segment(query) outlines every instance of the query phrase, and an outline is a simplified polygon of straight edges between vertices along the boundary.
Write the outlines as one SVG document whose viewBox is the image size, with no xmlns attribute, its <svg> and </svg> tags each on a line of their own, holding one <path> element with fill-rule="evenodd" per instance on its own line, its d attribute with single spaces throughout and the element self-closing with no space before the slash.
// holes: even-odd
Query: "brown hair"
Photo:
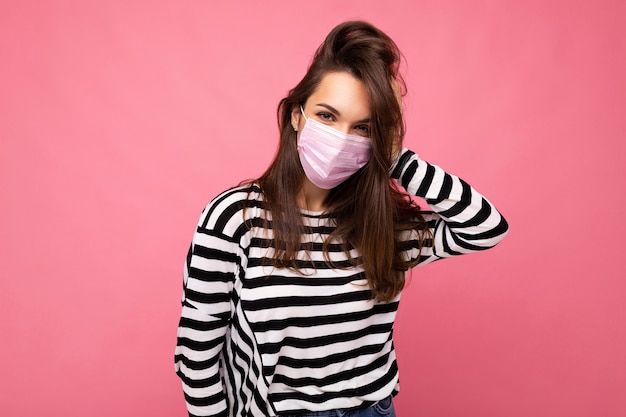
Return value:
<svg viewBox="0 0 626 417">
<path fill-rule="evenodd" d="M 418 230 L 421 247 L 428 229 L 419 209 L 406 195 L 395 188 L 389 176 L 396 150 L 401 148 L 404 132 L 401 104 L 393 87 L 404 83 L 398 71 L 401 56 L 396 44 L 383 32 L 366 22 L 354 21 L 343 23 L 334 28 L 317 50 L 305 76 L 280 102 L 277 113 L 280 132 L 280 142 L 275 158 L 265 173 L 257 180 L 263 192 L 264 198 L 272 215 L 272 227 L 274 238 L 274 254 L 271 262 L 274 266 L 298 269 L 294 258 L 301 247 L 301 237 L 305 230 L 296 202 L 296 196 L 303 184 L 304 174 L 298 155 L 295 134 L 291 121 L 292 110 L 303 104 L 316 89 L 325 75 L 331 72 L 347 72 L 362 82 L 368 91 L 371 117 L 370 136 L 372 144 L 370 160 L 365 166 L 343 183 L 331 190 L 325 203 L 327 214 L 336 221 L 337 226 L 324 244 L 324 254 L 329 264 L 328 243 L 336 237 L 349 257 L 350 248 L 357 248 L 361 255 L 359 259 L 352 259 L 353 265 L 362 264 L 373 298 L 387 303 L 403 289 L 405 272 L 418 262 L 403 259 L 400 248 L 400 234 L 407 230 Z"/>
</svg>

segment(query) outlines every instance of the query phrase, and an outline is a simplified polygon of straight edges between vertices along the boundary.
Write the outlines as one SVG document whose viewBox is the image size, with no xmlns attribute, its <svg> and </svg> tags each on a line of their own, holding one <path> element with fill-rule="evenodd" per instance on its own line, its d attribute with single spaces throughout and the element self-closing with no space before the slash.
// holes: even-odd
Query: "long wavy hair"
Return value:
<svg viewBox="0 0 626 417">
<path fill-rule="evenodd" d="M 404 83 L 398 71 L 401 57 L 400 52 L 393 40 L 371 24 L 360 21 L 351 21 L 340 24 L 332 30 L 317 50 L 304 78 L 279 103 L 277 114 L 280 133 L 280 141 L 276 156 L 266 172 L 256 180 L 262 190 L 265 202 L 270 212 L 274 240 L 273 258 L 269 261 L 274 267 L 298 269 L 296 262 L 297 253 L 302 249 L 302 234 L 306 232 L 295 198 L 301 189 L 305 177 L 297 150 L 297 138 L 291 123 L 292 111 L 302 105 L 317 88 L 325 75 L 332 72 L 347 72 L 363 83 L 369 95 L 371 122 L 370 128 L 371 156 L 368 163 L 343 183 L 331 190 L 325 202 L 327 215 L 334 219 L 337 226 L 322 245 L 325 259 L 331 265 L 328 249 L 331 241 L 340 241 L 353 265 L 362 265 L 373 298 L 381 302 L 390 302 L 402 289 L 405 282 L 405 272 L 418 261 L 408 261 L 402 257 L 400 235 L 407 230 L 417 230 L 421 246 L 425 240 L 429 230 L 419 208 L 407 195 L 396 188 L 390 179 L 390 169 L 401 146 L 405 131 L 401 105 L 397 95 L 398 86 L 404 87 Z M 350 255 L 351 248 L 357 249 L 360 256 L 354 260 Z"/>
</svg>

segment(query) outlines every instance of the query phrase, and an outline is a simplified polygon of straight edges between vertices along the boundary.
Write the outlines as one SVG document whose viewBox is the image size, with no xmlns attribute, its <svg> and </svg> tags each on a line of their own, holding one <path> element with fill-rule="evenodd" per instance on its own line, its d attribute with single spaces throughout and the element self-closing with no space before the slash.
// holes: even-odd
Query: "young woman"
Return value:
<svg viewBox="0 0 626 417">
<path fill-rule="evenodd" d="M 415 153 L 401 147 L 404 131 L 400 93 L 402 81 L 398 72 L 400 54 L 392 39 L 366 22 L 346 22 L 333 29 L 316 53 L 304 78 L 278 105 L 280 144 L 274 161 L 261 177 L 219 194 L 203 211 L 189 251 L 184 274 L 184 291 L 175 360 L 177 373 L 181 377 L 190 416 L 395 416 L 391 399 L 398 391 L 398 373 L 391 333 L 407 269 L 447 257 L 491 248 L 503 238 L 509 226 L 492 204 L 464 181 L 420 159 Z M 408 195 L 420 196 L 429 204 L 429 210 L 421 210 Z"/>
</svg>

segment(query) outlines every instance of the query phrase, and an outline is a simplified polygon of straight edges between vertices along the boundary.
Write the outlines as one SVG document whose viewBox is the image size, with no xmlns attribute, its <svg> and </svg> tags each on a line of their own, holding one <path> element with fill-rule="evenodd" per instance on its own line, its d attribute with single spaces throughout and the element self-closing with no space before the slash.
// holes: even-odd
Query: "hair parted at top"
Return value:
<svg viewBox="0 0 626 417">
<path fill-rule="evenodd" d="M 326 202 L 327 214 L 335 219 L 337 226 L 325 243 L 324 252 L 329 263 L 327 244 L 334 239 L 341 241 L 348 256 L 350 249 L 357 248 L 361 256 L 353 261 L 354 265 L 362 265 L 374 298 L 383 302 L 392 300 L 404 287 L 404 273 L 418 261 L 408 262 L 401 257 L 399 235 L 405 230 L 418 230 L 421 242 L 425 241 L 428 229 L 418 207 L 391 183 L 389 173 L 404 136 L 404 127 L 401 104 L 396 93 L 399 87 L 404 89 L 404 83 L 399 72 L 401 54 L 393 40 L 375 26 L 363 21 L 347 21 L 335 27 L 318 48 L 304 77 L 279 103 L 277 115 L 280 132 L 280 140 L 276 156 L 267 170 L 257 181 L 262 190 L 265 201 L 272 215 L 272 227 L 274 238 L 273 258 L 267 261 L 275 266 L 298 269 L 295 259 L 301 247 L 301 236 L 305 231 L 296 202 L 296 195 L 302 186 L 305 174 L 301 166 L 297 150 L 296 135 L 291 124 L 291 111 L 302 105 L 317 88 L 325 75 L 332 72 L 347 72 L 363 83 L 368 93 L 370 105 L 370 127 L 371 155 L 368 163 L 343 183 L 331 190 Z"/>
</svg>

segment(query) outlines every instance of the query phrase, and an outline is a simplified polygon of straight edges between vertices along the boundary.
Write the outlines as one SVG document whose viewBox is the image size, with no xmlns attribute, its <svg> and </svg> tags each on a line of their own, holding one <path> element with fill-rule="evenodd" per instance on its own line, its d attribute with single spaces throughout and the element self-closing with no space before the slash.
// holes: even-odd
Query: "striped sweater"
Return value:
<svg viewBox="0 0 626 417">
<path fill-rule="evenodd" d="M 175 359 L 176 372 L 182 380 L 189 416 L 274 416 L 278 414 L 357 407 L 383 399 L 398 390 L 398 371 L 391 332 L 401 296 L 388 303 L 372 301 L 363 269 L 350 264 L 338 241 L 330 245 L 330 257 L 336 268 L 328 266 L 322 251 L 322 244 L 335 225 L 324 213 L 301 210 L 302 220 L 312 233 L 303 236 L 303 242 L 313 242 L 312 250 L 300 251 L 297 262 L 303 271 L 275 268 L 263 261 L 271 255 L 271 229 L 264 229 L 263 216 L 272 217 L 264 208 L 261 191 L 256 185 L 244 185 L 225 191 L 211 201 L 202 214 L 191 244 L 184 270 L 184 290 Z M 435 238 L 418 252 L 416 233 L 406 232 L 404 255 L 422 265 L 443 258 L 490 248 L 500 241 L 509 229 L 507 223 L 491 203 L 464 181 L 422 160 L 414 152 L 404 149 L 391 174 L 409 193 L 424 198 L 431 210 L 423 213 Z M 352 258 L 358 257 L 357 250 L 352 250 Z"/>
</svg>

